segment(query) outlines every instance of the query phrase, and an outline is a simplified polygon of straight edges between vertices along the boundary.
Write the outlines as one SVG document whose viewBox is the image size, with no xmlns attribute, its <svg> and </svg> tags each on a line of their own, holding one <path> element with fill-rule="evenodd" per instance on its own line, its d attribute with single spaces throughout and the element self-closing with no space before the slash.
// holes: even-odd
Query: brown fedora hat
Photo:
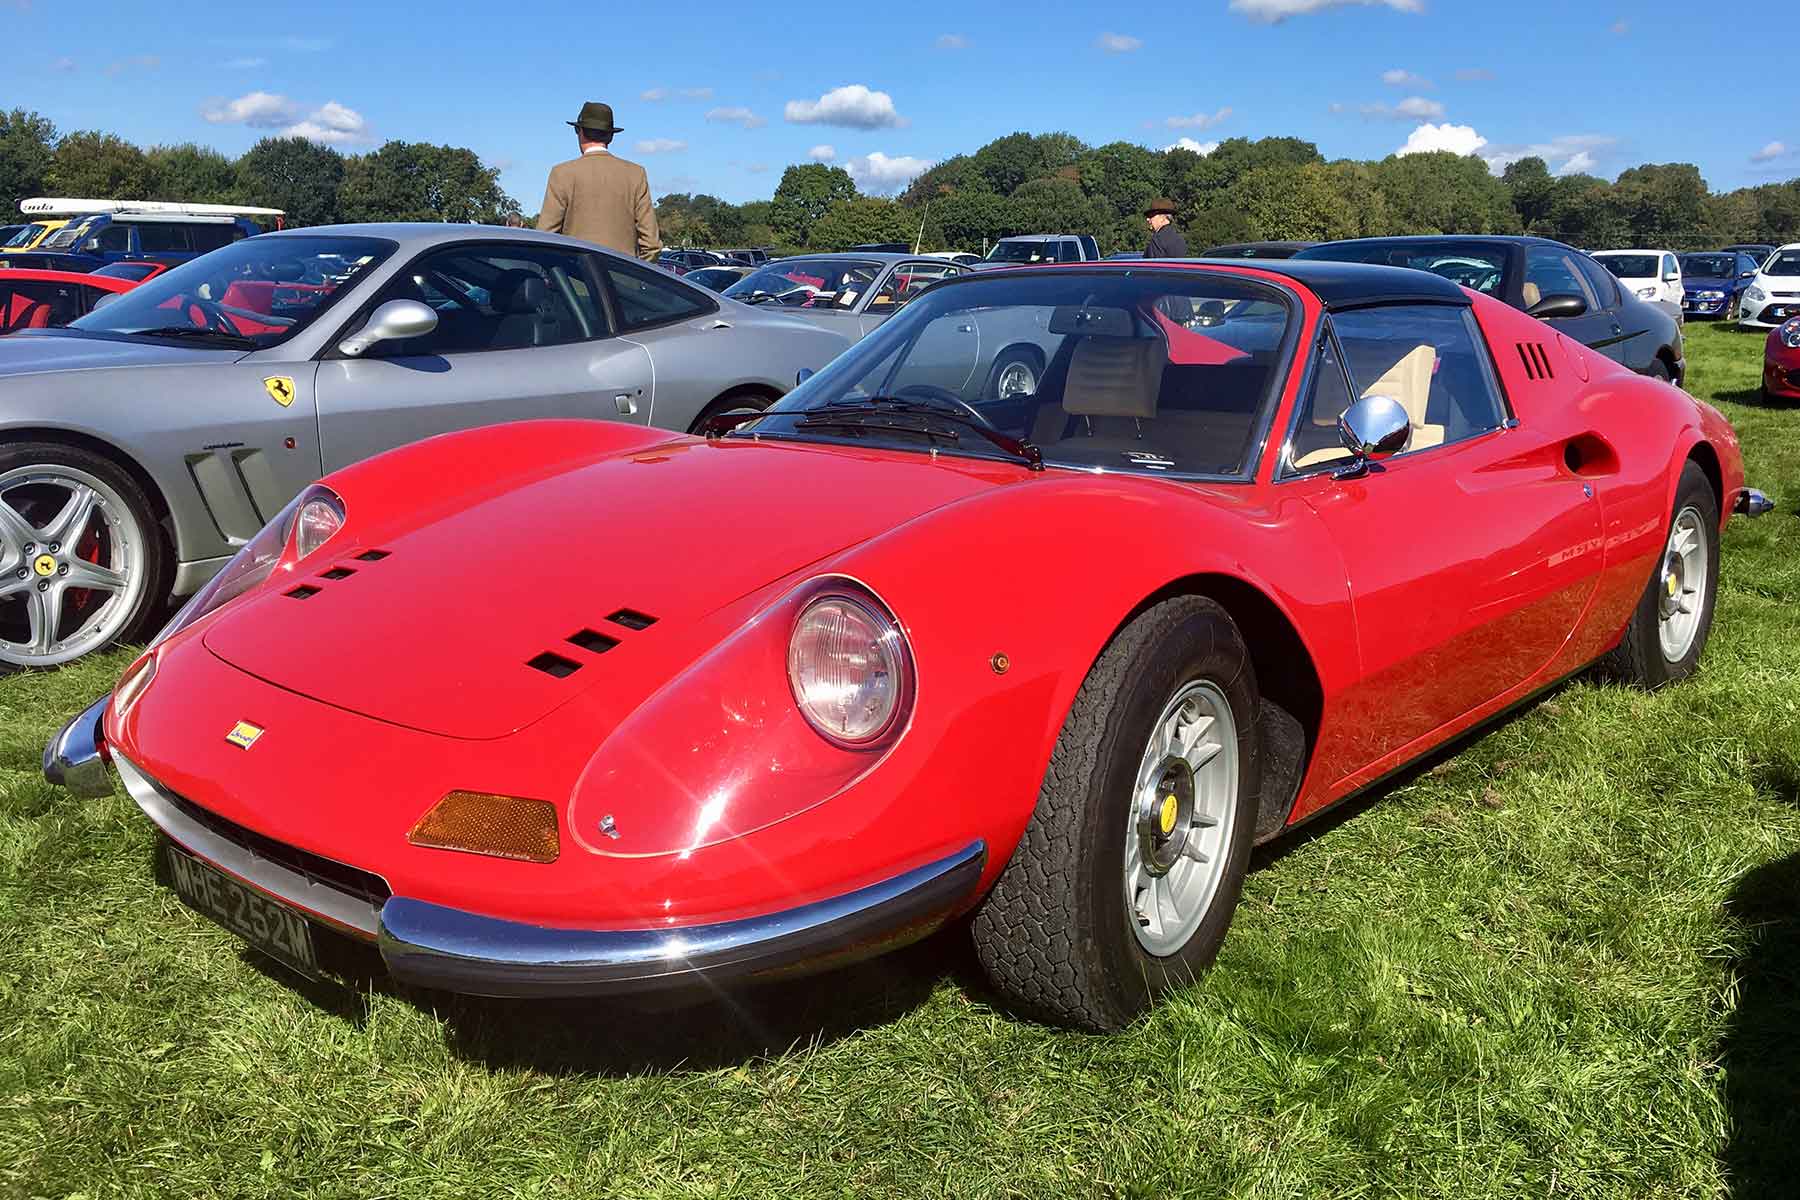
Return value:
<svg viewBox="0 0 1800 1200">
<path fill-rule="evenodd" d="M 605 133 L 616 133 L 622 130 L 613 124 L 613 112 L 609 104 L 592 101 L 584 103 L 576 120 L 568 122 L 571 127 Z"/>
<path fill-rule="evenodd" d="M 1152 199 L 1149 203 L 1143 215 L 1147 217 L 1159 214 L 1175 215 L 1177 208 L 1175 202 L 1170 198 L 1158 196 Z"/>
</svg>

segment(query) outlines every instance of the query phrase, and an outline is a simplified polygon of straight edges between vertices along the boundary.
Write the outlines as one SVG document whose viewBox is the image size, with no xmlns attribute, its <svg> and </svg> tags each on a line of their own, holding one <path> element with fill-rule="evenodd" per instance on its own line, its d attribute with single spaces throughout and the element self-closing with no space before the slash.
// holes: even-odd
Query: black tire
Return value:
<svg viewBox="0 0 1800 1200">
<path fill-rule="evenodd" d="M 1659 379 L 1666 382 L 1673 382 L 1673 376 L 1665 361 L 1660 357 L 1654 357 L 1646 374 L 1651 378 Z"/>
<path fill-rule="evenodd" d="M 1034 813 L 1011 859 L 971 921 L 973 941 L 987 975 L 1010 1006 L 1036 1019 L 1092 1031 L 1116 1030 L 1141 1015 L 1163 991 L 1190 982 L 1211 963 L 1226 933 L 1242 888 L 1253 836 L 1260 779 L 1257 684 L 1246 646 L 1228 612 L 1207 597 L 1183 596 L 1160 603 L 1133 620 L 1111 642 L 1085 679 L 1058 738 Z M 1238 795 L 1221 877 L 1209 906 L 1184 945 L 1166 957 L 1152 956 L 1140 944 L 1124 896 L 1123 863 L 1134 778 L 1157 716 L 1183 686 L 1208 680 L 1225 695 L 1237 730 Z"/>
<path fill-rule="evenodd" d="M 1683 467 L 1665 535 L 1665 549 L 1659 552 L 1651 577 L 1630 619 L 1621 642 L 1599 662 L 1599 671 L 1603 676 L 1650 690 L 1692 676 L 1710 633 L 1716 603 L 1719 557 L 1719 505 L 1706 474 L 1691 459 Z M 1699 621 L 1689 649 L 1680 658 L 1671 660 L 1664 651 L 1658 628 L 1663 584 L 1663 564 L 1667 551 L 1667 539 L 1682 511 L 1692 508 L 1698 514 L 1708 571 L 1700 596 Z"/>
<path fill-rule="evenodd" d="M 706 422 L 716 416 L 737 412 L 760 412 L 768 408 L 773 402 L 765 393 L 749 389 L 738 389 L 727 393 L 710 403 L 695 419 L 687 432 L 698 434 L 704 429 Z"/>
<path fill-rule="evenodd" d="M 1005 350 L 996 358 L 982 392 L 983 400 L 997 400 L 1001 398 L 999 392 L 1001 380 L 1008 368 L 1021 364 L 1029 368 L 1032 378 L 1032 386 L 1030 394 L 1034 394 L 1042 380 L 1044 365 L 1040 355 L 1031 347 L 1014 346 Z"/>
<path fill-rule="evenodd" d="M 0 446 L 0 477 L 22 467 L 72 468 L 103 483 L 114 492 L 138 530 L 142 552 L 140 569 L 145 582 L 114 632 L 85 653 L 137 639 L 150 619 L 164 611 L 171 582 L 172 557 L 164 532 L 151 501 L 138 481 L 114 460 L 86 449 L 55 442 L 29 441 Z M 19 663 L 0 660 L 0 674 L 20 668 Z"/>
</svg>

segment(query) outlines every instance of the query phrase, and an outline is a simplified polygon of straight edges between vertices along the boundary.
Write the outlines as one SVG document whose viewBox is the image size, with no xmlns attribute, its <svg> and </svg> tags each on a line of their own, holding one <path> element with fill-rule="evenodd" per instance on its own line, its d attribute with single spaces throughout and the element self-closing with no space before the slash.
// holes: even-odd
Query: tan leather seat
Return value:
<svg viewBox="0 0 1800 1200">
<path fill-rule="evenodd" d="M 1432 379 L 1436 363 L 1436 351 L 1430 344 L 1422 344 L 1412 349 L 1362 392 L 1362 397 L 1386 396 L 1398 402 L 1407 413 L 1411 431 L 1403 453 L 1442 445 L 1445 435 L 1445 425 L 1426 422 Z M 1350 452 L 1342 446 L 1332 446 L 1309 452 L 1293 462 L 1294 469 L 1303 469 L 1351 457 Z M 1315 424 L 1320 414 L 1313 413 Z"/>
<path fill-rule="evenodd" d="M 1077 434 L 1092 437 L 1128 436 L 1134 439 L 1142 435 L 1142 421 L 1156 418 L 1158 395 L 1167 358 L 1161 339 L 1088 336 L 1077 345 L 1070 361 L 1061 404 L 1066 414 L 1081 418 Z"/>
<path fill-rule="evenodd" d="M 1522 284 L 1521 293 L 1521 299 L 1526 309 L 1533 307 L 1541 300 L 1541 288 L 1534 282 L 1527 281 Z"/>
</svg>

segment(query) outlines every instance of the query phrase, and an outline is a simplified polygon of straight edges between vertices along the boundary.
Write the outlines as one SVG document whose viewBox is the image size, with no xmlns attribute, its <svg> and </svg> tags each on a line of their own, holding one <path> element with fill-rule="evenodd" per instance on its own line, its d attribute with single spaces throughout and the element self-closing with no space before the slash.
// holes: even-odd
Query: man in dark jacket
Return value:
<svg viewBox="0 0 1800 1200">
<path fill-rule="evenodd" d="M 1155 197 L 1144 212 L 1152 232 L 1144 253 L 1146 259 L 1184 258 L 1189 255 L 1184 235 L 1173 223 L 1173 216 L 1176 210 L 1174 202 L 1166 197 Z"/>
</svg>

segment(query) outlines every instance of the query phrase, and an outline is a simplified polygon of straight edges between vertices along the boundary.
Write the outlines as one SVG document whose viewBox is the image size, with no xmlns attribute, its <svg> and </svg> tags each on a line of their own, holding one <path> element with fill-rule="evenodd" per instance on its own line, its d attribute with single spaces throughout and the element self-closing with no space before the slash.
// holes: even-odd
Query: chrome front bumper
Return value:
<svg viewBox="0 0 1800 1200">
<path fill-rule="evenodd" d="M 91 797 L 111 795 L 112 789 L 102 727 L 103 718 L 111 694 L 102 696 L 64 725 L 45 747 L 42 759 L 43 774 L 49 782 L 62 786 L 77 795 Z"/>
<path fill-rule="evenodd" d="M 1754 518 L 1762 516 L 1774 510 L 1776 504 L 1755 488 L 1745 488 L 1738 494 L 1733 507 L 1735 512 Z"/>
<path fill-rule="evenodd" d="M 129 795 L 164 834 L 203 861 L 312 919 L 378 947 L 391 975 L 405 983 L 474 995 L 524 997 L 601 995 L 724 981 L 785 970 L 822 969 L 892 949 L 931 933 L 971 897 L 986 864 L 986 846 L 980 840 L 933 862 L 842 895 L 758 917 L 669 929 L 587 930 L 551 928 L 495 918 L 402 896 L 391 896 L 379 905 L 263 856 L 187 814 L 180 799 L 121 754 L 111 759 Z"/>
</svg>

